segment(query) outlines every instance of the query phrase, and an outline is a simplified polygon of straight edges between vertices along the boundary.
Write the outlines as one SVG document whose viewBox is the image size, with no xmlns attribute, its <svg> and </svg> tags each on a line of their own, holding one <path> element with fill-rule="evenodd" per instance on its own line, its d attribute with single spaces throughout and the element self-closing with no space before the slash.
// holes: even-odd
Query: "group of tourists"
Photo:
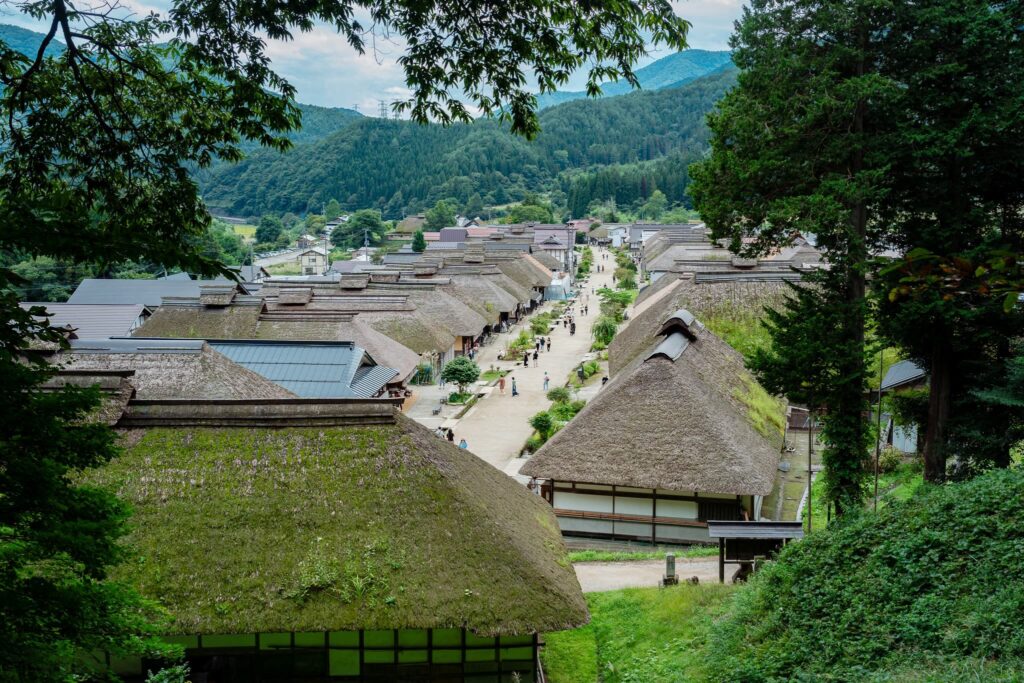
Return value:
<svg viewBox="0 0 1024 683">
<path fill-rule="evenodd" d="M 448 429 L 438 426 L 434 432 L 435 436 L 454 444 L 455 439 L 453 430 L 449 428 Z M 459 442 L 458 447 L 462 449 L 468 449 L 468 445 L 466 440 L 463 437 Z"/>
<path fill-rule="evenodd" d="M 511 394 L 514 398 L 519 395 L 517 383 L 514 377 L 510 375 L 508 379 L 510 380 L 511 386 Z M 506 378 L 503 376 L 499 378 L 498 383 L 499 390 L 502 395 L 506 394 L 505 393 L 506 383 Z"/>
</svg>

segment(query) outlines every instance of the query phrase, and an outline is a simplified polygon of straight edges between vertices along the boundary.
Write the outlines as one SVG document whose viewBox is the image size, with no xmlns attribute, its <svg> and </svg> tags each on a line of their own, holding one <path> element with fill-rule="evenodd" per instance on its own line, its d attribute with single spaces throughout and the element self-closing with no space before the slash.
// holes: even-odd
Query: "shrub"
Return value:
<svg viewBox="0 0 1024 683">
<path fill-rule="evenodd" d="M 966 482 L 939 486 L 924 485 L 906 501 L 891 503 L 874 512 L 851 514 L 799 542 L 787 545 L 776 562 L 769 563 L 738 596 L 727 616 L 712 629 L 707 658 L 715 681 L 821 680 L 846 681 L 1018 680 L 989 673 L 967 676 L 967 669 L 987 667 L 1019 672 L 1024 659 L 1024 632 L 1019 626 L 1024 603 L 1024 566 L 1019 559 L 1024 513 L 1024 469 L 994 471 Z M 971 659 L 976 666 L 961 666 Z"/>
<path fill-rule="evenodd" d="M 899 467 L 902 462 L 902 454 L 891 446 L 886 446 L 881 452 L 879 458 L 879 471 L 884 473 L 893 472 Z"/>
<path fill-rule="evenodd" d="M 523 449 L 530 453 L 535 453 L 544 444 L 544 440 L 538 435 L 534 434 L 528 438 Z"/>
<path fill-rule="evenodd" d="M 568 389 L 564 387 L 557 387 L 550 390 L 546 395 L 549 400 L 555 403 L 568 403 L 571 397 Z"/>
<path fill-rule="evenodd" d="M 596 374 L 600 371 L 600 364 L 596 361 L 589 361 L 583 365 L 584 373 L 584 377 L 587 378 Z"/>
<path fill-rule="evenodd" d="M 601 315 L 593 325 L 592 332 L 595 342 L 603 344 L 605 348 L 613 340 L 617 330 L 617 324 L 614 319 L 605 315 Z"/>
<path fill-rule="evenodd" d="M 538 433 L 543 441 L 546 441 L 549 435 L 551 434 L 554 427 L 554 421 L 548 412 L 542 411 L 530 418 L 529 423 Z"/>
<path fill-rule="evenodd" d="M 550 330 L 550 323 L 548 318 L 544 317 L 538 317 L 531 320 L 530 326 L 531 331 L 536 335 L 546 335 Z"/>
</svg>

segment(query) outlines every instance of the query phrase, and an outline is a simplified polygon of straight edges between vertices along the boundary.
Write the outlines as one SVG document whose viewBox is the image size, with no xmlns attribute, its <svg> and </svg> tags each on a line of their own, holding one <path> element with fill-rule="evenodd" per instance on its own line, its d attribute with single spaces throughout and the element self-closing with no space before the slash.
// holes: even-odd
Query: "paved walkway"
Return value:
<svg viewBox="0 0 1024 683">
<path fill-rule="evenodd" d="M 635 587 L 658 587 L 664 574 L 665 560 L 644 560 L 620 562 L 584 562 L 574 564 L 574 568 L 583 592 L 596 592 L 616 590 Z M 718 583 L 718 566 L 717 559 L 676 559 L 676 572 L 682 582 L 696 576 L 700 583 Z M 727 564 L 727 583 L 735 567 Z"/>
<path fill-rule="evenodd" d="M 454 427 L 456 441 L 465 438 L 470 451 L 510 475 L 515 475 L 524 461 L 517 457 L 533 430 L 527 421 L 536 413 L 546 409 L 550 404 L 543 389 L 544 372 L 550 376 L 550 388 L 563 385 L 579 365 L 584 355 L 588 353 L 592 342 L 591 327 L 599 315 L 599 298 L 589 290 L 611 285 L 614 260 L 601 260 L 604 249 L 595 248 L 595 264 L 607 265 L 606 273 L 593 273 L 572 310 L 577 324 L 576 335 L 570 336 L 568 329 L 560 325 L 551 332 L 552 348 L 539 355 L 537 366 L 526 368 L 521 364 L 497 360 L 497 355 L 529 322 L 529 318 L 482 349 L 476 360 L 484 371 L 490 367 L 512 369 L 506 380 L 506 393 L 502 396 L 496 389 L 490 396 L 478 402 Z M 595 388 L 601 386 L 599 377 L 594 385 L 589 385 L 581 391 L 581 398 L 592 396 Z M 511 376 L 516 379 L 520 395 L 513 398 L 511 394 Z M 588 314 L 582 315 L 583 300 L 587 300 Z M 541 310 L 546 310 L 551 304 L 546 303 Z"/>
</svg>

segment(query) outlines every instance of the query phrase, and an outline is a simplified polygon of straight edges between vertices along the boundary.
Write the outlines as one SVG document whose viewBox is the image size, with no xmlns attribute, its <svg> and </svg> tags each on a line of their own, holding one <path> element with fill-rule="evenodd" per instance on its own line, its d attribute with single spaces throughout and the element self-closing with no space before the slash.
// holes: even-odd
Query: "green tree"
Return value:
<svg viewBox="0 0 1024 683">
<path fill-rule="evenodd" d="M 418 230 L 414 233 L 411 245 L 412 250 L 417 253 L 421 253 L 425 251 L 427 246 L 423 230 Z"/>
<path fill-rule="evenodd" d="M 644 204 L 640 212 L 643 217 L 653 220 L 659 220 L 666 209 L 668 202 L 666 195 L 660 190 L 655 190 Z"/>
<path fill-rule="evenodd" d="M 326 221 L 323 215 L 316 214 L 308 214 L 304 221 L 304 229 L 307 234 L 314 236 L 321 234 L 324 230 L 326 226 Z"/>
<path fill-rule="evenodd" d="M 441 376 L 445 381 L 455 384 L 459 387 L 459 392 L 464 394 L 466 387 L 472 384 L 478 380 L 481 372 L 479 366 L 467 356 L 458 356 L 446 364 L 442 369 Z"/>
<path fill-rule="evenodd" d="M 535 204 L 527 204 L 523 203 L 510 207 L 506 220 L 509 224 L 518 223 L 551 223 L 553 220 L 553 214 L 550 206 Z"/>
<path fill-rule="evenodd" d="M 275 216 L 269 215 L 265 215 L 261 218 L 255 233 L 255 240 L 260 243 L 274 243 L 281 235 L 283 231 L 283 225 L 280 219 Z"/>
<path fill-rule="evenodd" d="M 349 44 L 362 52 L 366 31 L 352 18 L 355 2 L 316 0 L 296 6 L 254 1 L 224 9 L 220 0 L 172 1 L 168 18 L 80 8 L 64 0 L 10 6 L 48 27 L 38 53 L 27 55 L 0 41 L 0 251 L 77 263 L 147 262 L 207 275 L 230 273 L 206 253 L 205 239 L 211 219 L 191 174 L 219 160 L 239 161 L 242 140 L 285 151 L 290 144 L 286 134 L 300 123 L 293 87 L 270 68 L 266 36 L 279 40 L 321 22 L 335 27 Z M 6 680 L 42 682 L 83 678 L 88 657 L 97 651 L 142 653 L 146 608 L 129 590 L 105 581 L 107 567 L 117 560 L 126 509 L 107 495 L 73 484 L 76 469 L 102 463 L 114 454 L 114 434 L 101 424 L 79 420 L 95 405 L 96 393 L 87 391 L 41 392 L 46 373 L 23 364 L 19 357 L 31 340 L 57 341 L 20 309 L 14 288 L 23 284 L 6 268 L 0 270 L 0 392 L 5 418 L 0 429 L 0 670 Z M 643 0 L 587 7 L 568 0 L 512 0 L 497 7 L 481 0 L 424 13 L 415 2 L 373 0 L 368 8 L 377 26 L 407 38 L 402 62 L 412 94 L 402 106 L 416 122 L 469 120 L 472 109 L 505 115 L 515 133 L 537 134 L 536 103 L 521 72 L 537 73 L 542 91 L 556 90 L 573 70 L 591 61 L 589 84 L 618 74 L 635 84 L 631 64 L 646 52 L 648 40 L 684 48 L 687 24 L 675 16 L 668 0 Z M 57 35 L 64 47 L 54 56 Z"/>
<path fill-rule="evenodd" d="M 332 198 L 326 204 L 324 210 L 324 217 L 328 220 L 332 220 L 338 217 L 342 212 L 342 208 L 339 202 Z"/>
<path fill-rule="evenodd" d="M 839 329 L 821 331 L 815 337 L 822 352 L 836 361 L 839 380 L 830 393 L 823 434 L 830 498 L 840 513 L 860 504 L 869 430 L 864 418 L 866 377 L 865 350 L 866 281 L 869 251 L 880 242 L 880 236 L 869 231 L 869 208 L 883 193 L 886 149 L 882 139 L 895 87 L 878 72 L 884 23 L 892 2 L 871 0 L 754 0 L 743 16 L 732 39 L 735 63 L 741 68 L 737 84 L 710 117 L 712 151 L 709 158 L 691 168 L 693 200 L 716 237 L 729 237 L 735 250 L 755 254 L 786 243 L 794 233 L 815 233 L 831 270 L 824 284 L 835 289 L 825 300 L 829 306 L 841 306 Z M 755 238 L 745 246 L 744 238 Z"/>
<path fill-rule="evenodd" d="M 929 399 L 923 446 L 926 480 L 941 481 L 945 475 L 947 457 L 954 456 L 962 463 L 1009 465 L 1011 442 L 1005 436 L 1013 431 L 1012 413 L 978 401 L 974 393 L 1001 379 L 996 375 L 1013 358 L 1013 341 L 1024 333 L 1024 320 L 1016 300 L 1021 287 L 1019 266 L 1024 247 L 1024 202 L 1019 179 L 1024 176 L 1024 124 L 1019 93 L 1024 92 L 1024 45 L 1021 41 L 1024 7 L 1019 3 L 991 3 L 978 0 L 926 0 L 908 7 L 896 2 L 888 38 L 894 58 L 886 66 L 901 86 L 899 107 L 890 118 L 892 131 L 883 142 L 891 149 L 886 177 L 889 188 L 879 214 L 893 235 L 891 243 L 906 255 L 882 273 L 885 284 L 878 292 L 880 332 L 929 371 Z"/>
<path fill-rule="evenodd" d="M 427 210 L 425 214 L 425 221 L 424 225 L 425 229 L 432 231 L 437 231 L 445 227 L 449 227 L 454 226 L 456 218 L 456 208 L 454 204 L 445 200 L 438 200 L 432 208 Z"/>
<path fill-rule="evenodd" d="M 466 217 L 471 219 L 479 217 L 484 213 L 484 208 L 483 201 L 479 192 L 475 192 L 468 199 L 464 208 L 463 212 Z"/>
<path fill-rule="evenodd" d="M 379 245 L 385 238 L 386 227 L 381 217 L 381 211 L 374 209 L 362 209 L 351 214 L 348 221 L 335 228 L 331 235 L 332 242 L 337 246 L 347 248 L 357 248 L 362 247 L 367 237 L 371 246 Z"/>
</svg>

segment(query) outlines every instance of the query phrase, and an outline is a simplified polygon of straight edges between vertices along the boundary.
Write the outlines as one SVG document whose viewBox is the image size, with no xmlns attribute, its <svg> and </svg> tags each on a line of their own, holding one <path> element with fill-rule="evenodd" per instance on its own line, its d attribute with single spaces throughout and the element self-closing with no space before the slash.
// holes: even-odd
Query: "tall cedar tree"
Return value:
<svg viewBox="0 0 1024 683">
<path fill-rule="evenodd" d="M 425 251 L 427 246 L 423 230 L 417 230 L 414 234 L 411 245 L 412 250 L 417 253 L 421 253 Z"/>
<path fill-rule="evenodd" d="M 877 131 L 893 89 L 876 74 L 877 30 L 893 3 L 882 0 L 756 0 L 745 10 L 732 41 L 735 62 L 741 69 L 737 85 L 709 117 L 713 147 L 709 158 L 691 168 L 695 205 L 717 237 L 729 237 L 735 250 L 755 254 L 788 243 L 794 233 L 815 234 L 832 272 L 821 284 L 832 289 L 822 299 L 835 309 L 838 327 L 817 331 L 811 340 L 835 367 L 834 379 L 820 399 L 827 407 L 823 427 L 826 494 L 840 513 L 861 503 L 869 431 L 864 419 L 866 276 L 869 249 L 878 237 L 871 232 L 868 210 L 885 172 L 885 156 L 877 141 Z"/>
<path fill-rule="evenodd" d="M 975 0 L 923 0 L 895 6 L 892 29 L 887 33 L 888 69 L 901 84 L 902 100 L 886 143 L 890 149 L 889 192 L 878 217 L 893 231 L 893 245 L 908 256 L 883 271 L 888 287 L 880 288 L 880 331 L 928 370 L 930 382 L 923 448 L 927 480 L 942 481 L 948 454 L 967 464 L 1008 466 L 1015 409 L 1008 404 L 978 401 L 973 393 L 1000 382 L 1003 368 L 1011 352 L 1011 340 L 1024 332 L 1024 316 L 1016 305 L 1024 230 L 1024 3 Z"/>
<path fill-rule="evenodd" d="M 534 78 L 545 92 L 564 84 L 572 71 L 589 65 L 589 89 L 617 74 L 636 84 L 631 64 L 644 54 L 649 39 L 681 50 L 689 24 L 676 17 L 668 0 L 639 0 L 580 4 L 572 0 L 468 0 L 457 5 L 388 0 L 312 0 L 298 4 L 255 0 L 174 0 L 167 18 L 152 14 L 140 18 L 111 4 L 95 10 L 62 0 L 8 2 L 9 6 L 49 26 L 37 55 L 28 56 L 0 41 L 0 250 L 77 262 L 145 261 L 205 274 L 230 273 L 204 250 L 210 218 L 190 172 L 220 159 L 238 161 L 242 139 L 282 150 L 290 146 L 285 134 L 300 124 L 294 88 L 271 69 L 266 39 L 287 39 L 320 23 L 334 25 L 344 41 L 361 51 L 368 31 L 352 16 L 357 7 L 375 19 L 371 30 L 404 36 L 407 48 L 401 60 L 412 95 L 400 105 L 418 122 L 468 120 L 471 110 L 460 97 L 484 113 L 502 113 L 514 132 L 530 136 L 537 132 L 536 99 L 527 89 Z M 103 426 L 81 424 L 78 419 L 97 401 L 95 393 L 69 391 L 47 395 L 38 388 L 47 373 L 23 368 L 17 359 L 31 339 L 54 339 L 18 308 L 13 273 L 0 269 L 0 401 L 5 409 L 0 441 L 0 675 L 6 681 L 66 681 L 82 672 L 95 648 L 139 651 L 145 605 L 129 591 L 105 583 L 107 566 L 118 560 L 117 541 L 123 530 L 125 509 L 110 497 L 74 484 L 73 470 L 100 464 L 114 455 L 112 433 Z M 66 46 L 56 57 L 47 55 L 56 38 Z"/>
</svg>

